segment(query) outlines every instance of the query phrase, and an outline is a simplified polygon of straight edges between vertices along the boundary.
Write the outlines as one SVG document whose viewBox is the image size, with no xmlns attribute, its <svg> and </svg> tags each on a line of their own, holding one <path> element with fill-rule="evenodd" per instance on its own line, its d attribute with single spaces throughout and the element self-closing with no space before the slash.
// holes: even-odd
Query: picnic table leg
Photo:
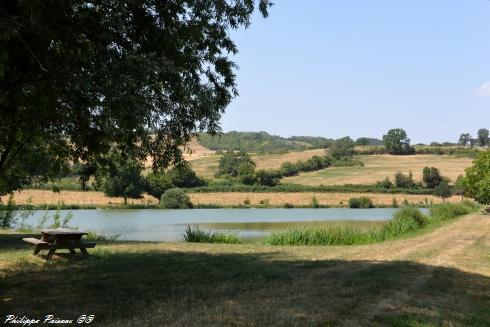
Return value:
<svg viewBox="0 0 490 327">
<path fill-rule="evenodd" d="M 50 249 L 48 253 L 46 258 L 49 259 L 53 256 L 56 251 L 56 249 Z"/>
<path fill-rule="evenodd" d="M 38 244 L 36 247 L 35 245 L 34 252 L 33 254 L 35 255 L 39 254 L 40 250 L 41 252 L 41 248 Z"/>
<path fill-rule="evenodd" d="M 70 248 L 69 250 L 71 254 L 76 254 L 76 252 L 74 248 Z"/>
<path fill-rule="evenodd" d="M 80 250 L 82 254 L 82 255 L 87 256 L 88 256 L 88 251 L 84 248 L 80 248 Z"/>
</svg>

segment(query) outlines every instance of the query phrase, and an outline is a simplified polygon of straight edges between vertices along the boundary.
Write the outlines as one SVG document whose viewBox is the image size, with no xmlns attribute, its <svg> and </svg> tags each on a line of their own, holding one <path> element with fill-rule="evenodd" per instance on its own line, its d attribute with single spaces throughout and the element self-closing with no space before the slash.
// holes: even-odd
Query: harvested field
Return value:
<svg viewBox="0 0 490 327">
<path fill-rule="evenodd" d="M 320 204 L 333 206 L 346 205 L 349 199 L 353 197 L 366 196 L 372 199 L 375 205 L 392 205 L 394 197 L 400 205 L 405 199 L 411 203 L 431 203 L 429 202 L 437 203 L 442 202 L 441 198 L 429 195 L 390 194 L 356 193 L 312 193 L 308 192 L 300 193 L 253 193 L 241 192 L 239 193 L 190 193 L 191 201 L 195 204 L 218 204 L 224 206 L 228 206 L 244 204 L 244 200 L 249 200 L 251 205 L 258 205 L 261 201 L 266 202 L 273 206 L 281 206 L 287 203 L 299 206 L 305 206 L 311 203 L 313 196 L 315 196 Z M 461 200 L 460 196 L 455 196 L 447 200 L 452 202 L 456 202 Z"/>
<path fill-rule="evenodd" d="M 400 171 L 406 174 L 412 171 L 415 180 L 421 180 L 423 168 L 427 166 L 440 169 L 442 175 L 448 177 L 454 182 L 460 174 L 464 174 L 464 169 L 470 167 L 472 163 L 472 159 L 464 157 L 429 155 L 398 156 L 388 155 L 371 155 L 369 156 L 359 156 L 358 159 L 365 163 L 363 167 L 359 166 L 347 167 L 333 167 L 314 172 L 302 173 L 297 176 L 289 177 L 282 179 L 282 183 L 290 183 L 306 185 L 332 185 L 355 184 L 373 184 L 387 177 L 393 180 L 396 173 Z"/>
</svg>

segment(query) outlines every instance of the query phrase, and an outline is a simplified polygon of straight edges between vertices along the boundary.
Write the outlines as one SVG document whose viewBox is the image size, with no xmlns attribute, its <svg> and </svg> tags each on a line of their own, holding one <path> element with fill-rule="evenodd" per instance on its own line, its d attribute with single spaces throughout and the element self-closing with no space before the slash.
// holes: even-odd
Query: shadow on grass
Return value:
<svg viewBox="0 0 490 327">
<path fill-rule="evenodd" d="M 148 250 L 141 252 L 111 252 L 110 248 L 104 248 L 85 260 L 58 257 L 35 270 L 30 266 L 20 267 L 3 278 L 0 285 L 0 315 L 13 314 L 40 317 L 50 314 L 66 319 L 74 319 L 82 314 L 96 314 L 96 326 L 151 326 L 174 325 L 179 326 L 280 325 L 365 325 L 409 326 L 418 325 L 485 326 L 490 320 L 490 278 L 449 268 L 437 267 L 404 261 L 386 262 L 329 260 L 322 261 L 276 260 L 275 254 L 213 254 Z"/>
</svg>

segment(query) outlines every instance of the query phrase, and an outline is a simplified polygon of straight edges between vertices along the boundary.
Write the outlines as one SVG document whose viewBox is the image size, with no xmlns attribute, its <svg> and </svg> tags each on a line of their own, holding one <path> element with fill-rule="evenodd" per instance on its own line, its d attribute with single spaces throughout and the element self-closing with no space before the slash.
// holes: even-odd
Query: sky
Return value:
<svg viewBox="0 0 490 327">
<path fill-rule="evenodd" d="M 461 132 L 469 132 L 474 136 L 480 127 L 490 128 L 490 0 L 310 0 L 306 1 L 272 0 L 275 4 L 270 10 L 270 15 L 266 20 L 256 13 L 249 28 L 233 31 L 232 36 L 240 52 L 232 59 L 238 64 L 237 83 L 239 94 L 228 107 L 221 121 L 222 131 L 265 131 L 280 136 L 305 135 L 339 138 L 348 135 L 354 138 L 363 136 L 380 138 L 391 128 L 404 128 L 414 143 L 428 143 L 434 141 L 457 141 Z"/>
</svg>

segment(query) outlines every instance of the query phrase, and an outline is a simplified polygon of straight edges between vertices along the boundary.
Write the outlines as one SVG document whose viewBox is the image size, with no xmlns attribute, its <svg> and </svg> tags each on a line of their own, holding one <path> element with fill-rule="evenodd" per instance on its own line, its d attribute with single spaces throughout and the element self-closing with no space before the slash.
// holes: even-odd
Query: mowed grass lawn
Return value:
<svg viewBox="0 0 490 327">
<path fill-rule="evenodd" d="M 333 167 L 313 172 L 305 173 L 301 173 L 297 176 L 288 177 L 281 180 L 282 183 L 288 183 L 310 185 L 373 184 L 382 180 L 386 177 L 390 177 L 393 182 L 394 176 L 398 171 L 408 174 L 411 170 L 415 180 L 422 180 L 422 169 L 427 166 L 439 168 L 443 176 L 449 177 L 454 183 L 459 175 L 464 174 L 464 169 L 471 166 L 472 162 L 472 158 L 440 155 L 422 155 L 404 156 L 382 155 L 358 156 L 357 158 L 363 162 L 365 166 L 341 167 Z"/>
<path fill-rule="evenodd" d="M 416 237 L 366 246 L 320 247 L 277 247 L 248 244 L 238 245 L 168 243 L 125 243 L 99 244 L 86 259 L 55 255 L 51 261 L 32 256 L 19 239 L 25 235 L 0 233 L 0 313 L 41 318 L 48 313 L 63 319 L 75 319 L 82 314 L 95 314 L 94 326 L 373 326 L 488 326 L 490 316 L 490 218 L 472 213 L 433 231 Z"/>
</svg>

